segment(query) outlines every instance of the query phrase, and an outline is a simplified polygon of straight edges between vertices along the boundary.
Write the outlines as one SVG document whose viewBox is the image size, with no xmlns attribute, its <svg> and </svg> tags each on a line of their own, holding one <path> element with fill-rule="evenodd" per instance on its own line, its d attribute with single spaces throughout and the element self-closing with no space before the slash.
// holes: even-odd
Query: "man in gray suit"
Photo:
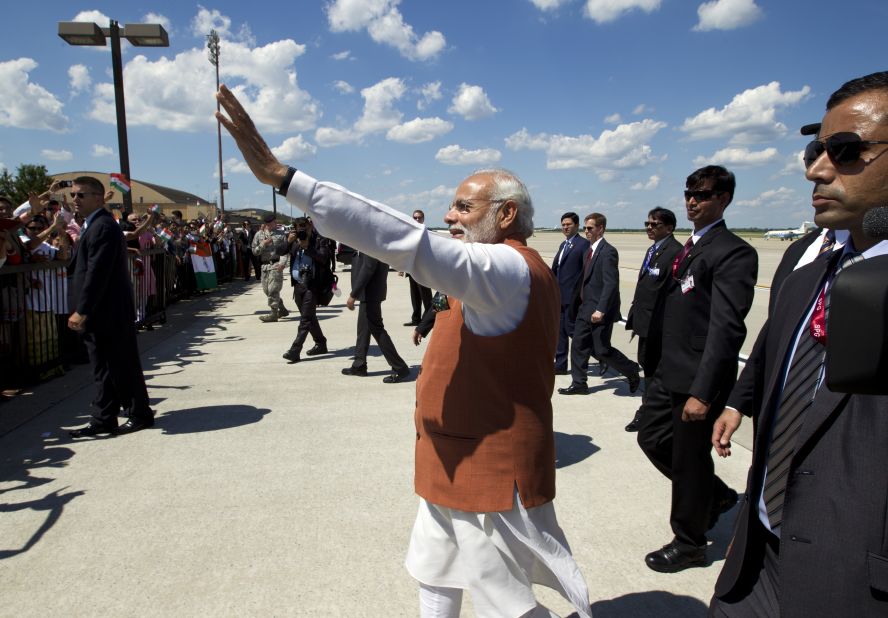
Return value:
<svg viewBox="0 0 888 618">
<path fill-rule="evenodd" d="M 366 254 L 359 253 L 352 263 L 352 289 L 346 304 L 349 310 L 354 310 L 356 301 L 360 301 L 357 328 L 357 336 L 353 366 L 341 370 L 344 375 L 367 376 L 367 356 L 371 334 L 392 370 L 382 381 L 386 383 L 396 383 L 405 380 L 410 372 L 408 366 L 398 353 L 384 326 L 381 311 L 381 304 L 387 297 L 387 279 L 389 266 Z"/>
<path fill-rule="evenodd" d="M 592 213 L 585 218 L 584 229 L 590 247 L 584 258 L 583 273 L 579 279 L 574 293 L 575 325 L 571 347 L 571 369 L 572 383 L 566 388 L 561 388 L 557 391 L 563 395 L 588 394 L 587 378 L 588 362 L 590 355 L 614 368 L 629 380 L 629 392 L 635 392 L 640 384 L 639 366 L 610 344 L 613 322 L 620 320 L 620 306 L 618 258 L 618 251 L 603 238 L 606 228 L 606 217 L 599 213 Z"/>
</svg>

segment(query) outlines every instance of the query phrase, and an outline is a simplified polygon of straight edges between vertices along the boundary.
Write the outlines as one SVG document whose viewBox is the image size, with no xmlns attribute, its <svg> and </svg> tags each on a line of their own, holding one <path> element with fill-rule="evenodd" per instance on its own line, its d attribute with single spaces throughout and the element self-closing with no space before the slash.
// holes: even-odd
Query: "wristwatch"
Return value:
<svg viewBox="0 0 888 618">
<path fill-rule="evenodd" d="M 283 180 L 281 184 L 277 189 L 277 193 L 282 196 L 286 196 L 288 188 L 297 169 L 293 167 L 289 167 L 286 175 Z"/>
</svg>

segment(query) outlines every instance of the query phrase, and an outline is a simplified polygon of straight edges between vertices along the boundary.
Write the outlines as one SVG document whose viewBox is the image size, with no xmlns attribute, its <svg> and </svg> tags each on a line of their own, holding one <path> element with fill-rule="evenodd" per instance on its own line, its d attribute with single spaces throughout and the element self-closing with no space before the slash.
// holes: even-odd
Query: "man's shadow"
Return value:
<svg viewBox="0 0 888 618">
<path fill-rule="evenodd" d="M 20 511 L 28 509 L 47 512 L 46 519 L 23 546 L 17 549 L 0 549 L 0 560 L 12 557 L 27 551 L 37 543 L 48 530 L 52 528 L 61 516 L 65 505 L 75 498 L 83 495 L 84 491 L 74 491 L 66 493 L 61 493 L 66 488 L 55 491 L 40 499 L 26 502 L 10 504 L 0 504 L 0 513 Z"/>
<path fill-rule="evenodd" d="M 678 595 L 665 591 L 647 591 L 627 594 L 613 599 L 597 601 L 591 605 L 592 614 L 597 618 L 620 618 L 659 617 L 672 616 L 686 618 L 703 617 L 707 616 L 708 606 L 696 598 L 684 595 Z"/>
<path fill-rule="evenodd" d="M 580 462 L 599 451 L 601 448 L 594 444 L 591 437 L 579 434 L 573 435 L 559 432 L 555 432 L 556 468 L 563 468 Z"/>
<path fill-rule="evenodd" d="M 217 405 L 180 409 L 167 412 L 157 419 L 157 425 L 165 435 L 174 435 L 223 430 L 255 423 L 260 421 L 272 410 L 246 405 Z"/>
</svg>

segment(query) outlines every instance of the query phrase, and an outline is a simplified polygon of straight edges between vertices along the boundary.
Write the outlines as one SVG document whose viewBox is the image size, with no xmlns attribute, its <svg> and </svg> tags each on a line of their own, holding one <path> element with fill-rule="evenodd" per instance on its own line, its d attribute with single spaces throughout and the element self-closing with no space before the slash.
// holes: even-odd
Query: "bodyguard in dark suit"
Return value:
<svg viewBox="0 0 888 618">
<path fill-rule="evenodd" d="M 106 433 L 129 433 L 154 425 L 153 413 L 150 408 L 136 340 L 135 309 L 129 274 L 126 245 L 121 229 L 110 213 L 104 209 L 104 185 L 94 177 L 79 177 L 73 181 L 72 194 L 74 208 L 85 220 L 71 266 L 70 306 L 75 308 L 68 321 L 69 328 L 82 334 L 93 368 L 97 392 L 93 404 L 93 417 L 87 426 L 70 432 L 73 437 L 83 437 Z M 130 418 L 123 426 L 118 427 L 118 416 L 123 408 Z"/>
<path fill-rule="evenodd" d="M 791 273 L 783 283 L 774 308 L 757 341 L 751 358 L 760 369 L 755 375 L 753 396 L 733 391 L 725 411 L 716 422 L 711 440 L 721 456 L 730 455 L 730 438 L 740 423 L 741 413 L 754 416 L 758 423 L 745 503 L 740 510 L 733 539 L 710 606 L 711 616 L 888 616 L 888 484 L 885 479 L 888 468 L 888 397 L 831 392 L 824 380 L 825 340 L 830 334 L 829 287 L 839 268 L 854 268 L 854 261 L 888 254 L 888 241 L 879 242 L 863 233 L 863 218 L 868 209 L 888 204 L 888 126 L 883 122 L 888 110 L 888 71 L 849 81 L 830 97 L 818 138 L 805 149 L 806 177 L 814 183 L 813 202 L 816 224 L 838 231 L 850 230 L 850 239 L 843 249 Z"/>
<path fill-rule="evenodd" d="M 409 368 L 397 352 L 393 343 L 384 326 L 381 310 L 381 303 L 386 299 L 387 287 L 388 265 L 366 254 L 358 253 L 352 263 L 352 290 L 347 300 L 347 307 L 352 311 L 356 301 L 360 301 L 357 328 L 357 336 L 354 361 L 351 367 L 341 370 L 344 375 L 367 376 L 367 356 L 371 335 L 393 371 L 382 380 L 386 383 L 396 383 L 404 380 L 409 374 Z"/>
<path fill-rule="evenodd" d="M 410 321 L 404 324 L 406 326 L 418 326 L 424 315 L 432 306 L 432 292 L 430 288 L 422 285 L 415 281 L 409 273 L 400 273 L 405 275 L 408 280 L 411 300 L 412 312 Z M 425 215 L 422 210 L 418 209 L 413 211 L 412 218 L 420 224 L 424 224 Z"/>
<path fill-rule="evenodd" d="M 579 216 L 573 212 L 568 212 L 561 217 L 561 228 L 565 238 L 561 244 L 555 256 L 551 267 L 559 285 L 561 304 L 559 335 L 555 359 L 555 370 L 557 374 L 567 374 L 567 363 L 570 339 L 573 335 L 574 325 L 574 320 L 570 310 L 576 285 L 583 270 L 583 260 L 589 248 L 589 242 L 578 233 L 579 227 Z"/>
<path fill-rule="evenodd" d="M 565 395 L 588 394 L 587 382 L 588 360 L 592 356 L 614 368 L 629 379 L 629 392 L 637 391 L 640 381 L 637 364 L 611 345 L 610 341 L 614 322 L 620 320 L 619 270 L 617 250 L 604 239 L 606 220 L 604 214 L 594 213 L 586 216 L 584 230 L 591 247 L 585 254 L 583 272 L 575 287 L 572 314 L 576 316 L 571 350 L 571 369 L 572 383 L 566 388 L 559 388 L 558 393 Z"/>
<path fill-rule="evenodd" d="M 671 278 L 671 265 L 682 246 L 673 236 L 676 223 L 675 214 L 670 210 L 658 207 L 649 212 L 645 226 L 647 237 L 655 243 L 647 250 L 638 275 L 638 280 L 625 327 L 638 336 L 637 358 L 644 371 L 645 385 L 642 401 L 650 397 L 665 396 L 661 385 L 653 379 L 662 354 L 662 325 L 665 294 L 668 288 L 666 284 Z M 633 419 L 626 427 L 627 431 L 637 431 L 641 413 L 640 407 Z"/>
<path fill-rule="evenodd" d="M 706 533 L 720 513 L 731 508 L 737 502 L 737 494 L 715 476 L 711 453 L 711 429 L 736 381 L 739 351 L 746 335 L 744 320 L 751 306 L 757 271 L 757 255 L 751 246 L 728 230 L 722 216 L 733 198 L 735 183 L 733 174 L 721 166 L 707 166 L 696 171 L 687 178 L 685 196 L 688 220 L 695 226 L 693 234 L 673 262 L 664 306 L 662 356 L 655 375 L 669 394 L 668 406 L 645 402 L 637 441 L 653 465 L 672 481 L 672 501 L 670 519 L 675 538 L 662 548 L 648 554 L 645 560 L 649 568 L 662 572 L 673 572 L 705 562 Z"/>
</svg>

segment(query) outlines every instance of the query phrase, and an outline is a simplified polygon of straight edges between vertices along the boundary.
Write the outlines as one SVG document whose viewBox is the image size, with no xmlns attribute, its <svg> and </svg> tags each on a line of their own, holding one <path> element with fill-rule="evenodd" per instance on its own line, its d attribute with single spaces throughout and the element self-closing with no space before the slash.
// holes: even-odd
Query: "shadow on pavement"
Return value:
<svg viewBox="0 0 888 618">
<path fill-rule="evenodd" d="M 258 408 L 248 405 L 219 405 L 183 409 L 167 412 L 158 418 L 156 425 L 162 430 L 164 435 L 174 435 L 223 430 L 259 422 L 271 410 Z"/>
<path fill-rule="evenodd" d="M 47 512 L 45 520 L 25 543 L 21 548 L 15 549 L 0 548 L 0 560 L 12 557 L 25 552 L 32 548 L 42 537 L 59 520 L 66 504 L 75 498 L 84 495 L 84 491 L 74 491 L 62 494 L 67 487 L 55 491 L 40 499 L 20 503 L 8 504 L 0 504 L 0 513 L 13 512 L 28 509 Z"/>
<path fill-rule="evenodd" d="M 580 462 L 599 451 L 601 448 L 594 444 L 591 437 L 579 434 L 573 435 L 559 432 L 555 432 L 556 468 L 563 468 Z"/>
<path fill-rule="evenodd" d="M 708 607 L 698 599 L 689 596 L 679 595 L 664 591 L 647 591 L 624 595 L 614 599 L 598 601 L 591 605 L 592 613 L 596 618 L 633 618 L 649 616 L 673 616 L 685 618 L 700 617 L 706 616 Z"/>
</svg>

